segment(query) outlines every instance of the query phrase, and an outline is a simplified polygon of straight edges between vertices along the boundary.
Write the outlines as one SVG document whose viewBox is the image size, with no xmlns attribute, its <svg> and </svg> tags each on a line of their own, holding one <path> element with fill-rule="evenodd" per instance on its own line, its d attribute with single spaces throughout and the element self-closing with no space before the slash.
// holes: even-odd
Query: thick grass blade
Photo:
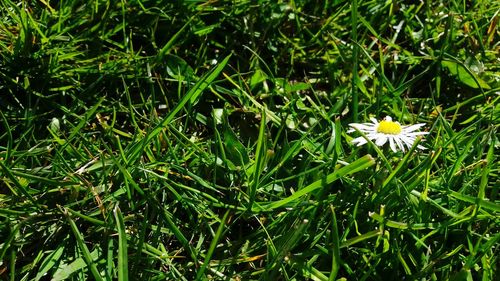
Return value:
<svg viewBox="0 0 500 281">
<path fill-rule="evenodd" d="M 358 107 L 359 105 L 358 90 L 357 86 L 359 78 L 358 69 L 358 48 L 359 48 L 357 43 L 358 39 L 358 33 L 357 29 L 358 21 L 358 0 L 353 0 L 351 4 L 351 38 L 354 43 L 352 46 L 353 47 L 352 54 L 352 80 L 351 84 L 352 104 L 352 109 L 353 113 L 352 114 L 354 122 L 358 122 Z"/>
<path fill-rule="evenodd" d="M 4 160 L 7 163 L 9 163 L 10 157 L 12 152 L 13 138 L 12 134 L 11 129 L 7 120 L 7 119 L 2 111 L 0 109 L 0 116 L 2 119 L 3 123 L 5 127 L 5 130 L 7 134 L 7 145 Z"/>
<path fill-rule="evenodd" d="M 228 217 L 230 213 L 228 209 L 224 215 L 221 221 L 213 239 L 212 242 L 211 242 L 203 263 L 197 273 L 196 280 L 203 280 L 204 274 L 205 271 L 209 263 L 217 245 L 222 237 L 222 233 L 225 227 L 226 222 Z"/>
<path fill-rule="evenodd" d="M 257 147 L 255 152 L 255 156 L 253 168 L 252 182 L 250 183 L 249 190 L 250 188 L 249 195 L 250 198 L 248 208 L 250 211 L 255 199 L 256 194 L 259 186 L 261 173 L 262 173 L 265 167 L 266 153 L 267 149 L 266 148 L 266 120 L 264 112 L 262 112 L 262 116 L 260 124 L 259 133 L 257 141 Z"/>
<path fill-rule="evenodd" d="M 46 177 L 44 177 L 36 175 L 29 173 L 26 171 L 15 170 L 11 170 L 11 173 L 15 176 L 29 180 L 33 182 L 43 183 L 44 184 L 57 187 L 77 185 L 78 183 L 77 182 L 66 180 L 68 179 L 62 180 L 58 180 Z"/>
<path fill-rule="evenodd" d="M 1 243 L 3 244 L 1 248 L 0 249 L 0 260 L 2 260 L 3 261 L 8 249 L 12 247 L 12 245 L 14 242 L 16 237 L 19 233 L 19 232 L 21 225 L 18 224 L 13 227 L 9 229 L 10 231 L 9 235 L 5 238 L 2 238 L 5 240 Z"/>
<path fill-rule="evenodd" d="M 94 279 L 98 281 L 103 280 L 102 276 L 100 274 L 96 264 L 93 259 L 89 250 L 85 243 L 84 238 L 82 234 L 69 214 L 69 213 L 64 207 L 60 206 L 59 208 L 66 217 L 67 221 L 71 228 L 75 238 L 78 246 L 82 253 L 83 258 L 89 269 Z"/>
<path fill-rule="evenodd" d="M 73 210 L 68 207 L 65 207 L 65 211 L 66 209 L 72 215 L 83 219 L 93 224 L 103 227 L 107 225 L 104 221 L 85 215 L 80 212 Z"/>
<path fill-rule="evenodd" d="M 41 280 L 52 268 L 60 263 L 62 255 L 63 255 L 65 248 L 64 244 L 59 244 L 56 249 L 45 258 L 40 267 L 36 276 L 35 277 L 35 281 Z"/>
<path fill-rule="evenodd" d="M 476 197 L 474 197 L 462 194 L 454 191 L 449 191 L 448 196 L 455 198 L 459 200 L 473 204 L 477 204 L 479 206 L 484 208 L 495 212 L 500 213 L 500 204 L 496 203 L 497 202 L 492 202 L 488 200 L 482 200 Z"/>
<path fill-rule="evenodd" d="M 120 281 L 128 281 L 128 252 L 127 239 L 127 235 L 125 231 L 125 227 L 123 217 L 119 208 L 118 205 L 116 205 L 113 212 L 115 217 L 116 225 L 118 233 L 118 279 Z"/>
<path fill-rule="evenodd" d="M 315 190 L 326 185 L 330 184 L 335 181 L 342 177 L 361 171 L 375 164 L 375 161 L 372 156 L 368 154 L 353 162 L 348 165 L 341 168 L 326 176 L 326 178 L 318 180 L 307 186 L 299 190 L 290 196 L 281 200 L 266 204 L 259 204 L 251 209 L 255 212 L 262 211 L 269 211 L 283 206 L 293 202 L 303 196 L 310 193 Z"/>
<path fill-rule="evenodd" d="M 169 228 L 182 245 L 184 248 L 188 253 L 195 263 L 198 263 L 198 259 L 195 251 L 185 236 L 174 222 L 172 219 L 172 214 L 165 209 L 160 207 L 161 208 L 163 213 L 163 217 L 165 220 Z"/>
<path fill-rule="evenodd" d="M 80 272 L 84 270 L 87 265 L 86 260 L 82 257 L 78 257 L 77 259 L 68 264 L 64 264 L 59 266 L 52 277 L 51 281 L 64 281 L 70 279 L 71 276 L 75 276 Z M 90 253 L 90 257 L 94 260 L 98 258 L 99 257 L 99 253 L 98 249 L 96 249 Z"/>
<path fill-rule="evenodd" d="M 340 244 L 340 248 L 344 248 L 349 247 L 353 245 L 372 238 L 377 237 L 382 233 L 381 230 L 374 230 L 357 236 L 350 239 L 348 239 Z"/>
<path fill-rule="evenodd" d="M 494 148 L 496 144 L 496 139 L 494 138 L 490 138 L 491 143 L 487 152 L 486 159 L 486 166 L 483 170 L 481 174 L 481 178 L 479 186 L 478 199 L 480 200 L 484 200 L 486 187 L 488 184 L 488 178 L 491 170 L 492 164 L 493 166 L 495 156 L 494 155 Z"/>
<path fill-rule="evenodd" d="M 337 220 L 334 207 L 330 204 L 330 209 L 332 213 L 332 228 L 331 232 L 332 246 L 332 267 L 329 278 L 327 279 L 330 281 L 336 280 L 336 277 L 340 268 L 341 263 L 340 254 L 340 249 L 339 234 L 338 229 Z"/>
<path fill-rule="evenodd" d="M 277 271 L 276 269 L 283 265 L 280 263 L 301 242 L 307 230 L 311 226 L 309 220 L 305 219 L 297 219 L 293 224 L 289 231 L 287 232 L 275 242 L 276 249 L 276 253 L 273 253 L 272 257 L 266 268 L 268 275 L 264 275 L 266 280 L 275 280 L 277 279 L 276 275 Z"/>
</svg>

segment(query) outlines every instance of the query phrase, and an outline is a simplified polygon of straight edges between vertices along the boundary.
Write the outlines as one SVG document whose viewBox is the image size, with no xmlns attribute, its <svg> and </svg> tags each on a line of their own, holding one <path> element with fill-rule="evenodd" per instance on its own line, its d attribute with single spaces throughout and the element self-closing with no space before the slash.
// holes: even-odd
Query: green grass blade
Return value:
<svg viewBox="0 0 500 281">
<path fill-rule="evenodd" d="M 358 33 L 357 29 L 358 21 L 358 0 L 353 0 L 351 4 L 351 38 L 354 43 L 352 53 L 352 80 L 351 84 L 352 104 L 352 110 L 353 122 L 358 122 L 358 108 L 359 102 L 357 85 L 359 80 L 358 67 L 358 43 L 357 45 L 358 39 Z"/>
<path fill-rule="evenodd" d="M 11 169 L 4 165 L 4 161 L 0 160 L 0 169 L 1 167 L 4 173 L 14 185 L 19 193 L 23 195 L 35 206 L 39 207 L 39 205 L 28 191 L 24 185 L 19 182 L 17 178 L 13 174 Z M 18 195 L 20 194 L 15 194 Z"/>
<path fill-rule="evenodd" d="M 481 174 L 481 179 L 479 184 L 478 199 L 480 200 L 484 200 L 486 187 L 488 184 L 488 177 L 490 173 L 492 165 L 494 165 L 494 148 L 496 144 L 496 139 L 492 138 L 489 139 L 491 143 L 487 152 L 486 159 L 486 166 L 483 170 Z"/>
<path fill-rule="evenodd" d="M 128 281 L 128 252 L 127 239 L 127 235 L 125 231 L 125 226 L 124 222 L 123 217 L 119 208 L 118 205 L 116 205 L 113 212 L 115 218 L 118 235 L 118 281 Z"/>
<path fill-rule="evenodd" d="M 170 51 L 179 37 L 181 37 L 179 36 L 186 33 L 184 31 L 188 28 L 191 23 L 197 16 L 198 15 L 193 15 L 182 27 L 182 28 L 177 31 L 170 39 L 160 50 L 157 55 L 157 59 L 159 62 L 164 59 L 165 55 L 167 55 Z"/>
<path fill-rule="evenodd" d="M 11 170 L 11 173 L 15 176 L 29 180 L 33 182 L 43 183 L 44 184 L 57 187 L 68 186 L 77 185 L 78 183 L 77 182 L 66 180 L 68 179 L 62 180 L 57 180 L 28 173 L 24 171 L 16 170 Z"/>
<path fill-rule="evenodd" d="M 381 230 L 374 230 L 369 232 L 368 232 L 352 238 L 345 241 L 340 244 L 340 248 L 344 248 L 349 247 L 356 244 L 369 239 L 380 236 L 381 234 Z"/>
<path fill-rule="evenodd" d="M 10 249 L 11 248 L 14 241 L 15 241 L 16 235 L 18 235 L 21 225 L 18 224 L 13 227 L 9 229 L 9 235 L 5 238 L 4 239 L 2 247 L 0 249 L 0 260 L 2 260 L 3 261 L 6 254 L 9 248 Z"/>
<path fill-rule="evenodd" d="M 327 279 L 330 281 L 336 280 L 337 275 L 340 268 L 341 263 L 340 252 L 339 231 L 338 229 L 337 220 L 334 207 L 330 204 L 330 209 L 332 213 L 332 228 L 331 232 L 332 246 L 332 267 L 329 278 Z"/>
<path fill-rule="evenodd" d="M 266 204 L 258 204 L 262 206 L 254 206 L 253 211 L 269 211 L 283 206 L 293 202 L 303 196 L 310 193 L 315 190 L 326 185 L 330 184 L 335 181 L 342 177 L 361 171 L 375 164 L 375 161 L 372 156 L 368 154 L 353 162 L 341 168 L 326 176 L 326 178 L 318 180 L 303 188 L 297 191 L 290 196 L 281 200 Z"/>
<path fill-rule="evenodd" d="M 190 256 L 195 263 L 198 263 L 198 259 L 195 251 L 179 228 L 174 222 L 172 219 L 172 214 L 169 212 L 164 208 L 160 207 L 162 209 L 163 213 L 163 217 L 171 231 L 183 246 Z"/>
<path fill-rule="evenodd" d="M 215 235 L 211 242 L 203 263 L 197 273 L 196 280 L 200 280 L 204 279 L 204 273 L 209 263 L 217 245 L 222 237 L 222 233 L 225 227 L 226 222 L 228 217 L 230 213 L 228 209 L 224 215 L 215 234 Z"/>
<path fill-rule="evenodd" d="M 12 134 L 11 129 L 7 120 L 3 112 L 0 109 L 0 116 L 5 127 L 5 130 L 7 134 L 7 145 L 4 160 L 7 163 L 9 163 L 11 154 L 12 152 L 12 147 L 13 143 L 14 143 Z"/>
<path fill-rule="evenodd" d="M 53 275 L 51 280 L 56 281 L 64 281 L 70 279 L 71 276 L 78 276 L 78 273 L 81 273 L 87 266 L 87 264 L 84 257 L 79 257 L 76 259 L 68 264 L 64 264 L 60 265 Z M 90 254 L 91 259 L 95 260 L 99 257 L 99 253 L 98 249 L 93 250 Z M 86 276 L 84 275 L 82 274 L 82 276 Z"/>
<path fill-rule="evenodd" d="M 255 157 L 254 161 L 253 170 L 252 180 L 249 187 L 250 191 L 249 192 L 249 203 L 248 208 L 250 211 L 255 199 L 256 193 L 259 186 L 261 173 L 262 173 L 265 167 L 266 159 L 266 151 L 267 153 L 266 144 L 266 120 L 264 112 L 262 112 L 262 116 L 259 129 L 259 133 L 257 141 L 257 147 L 255 153 Z"/>
<path fill-rule="evenodd" d="M 99 280 L 97 281 L 103 280 L 96 265 L 86 244 L 85 243 L 84 238 L 74 221 L 69 214 L 69 213 L 65 208 L 61 206 L 60 209 L 65 216 L 69 225 L 70 225 L 78 246 L 82 253 L 85 262 L 89 268 L 94 280 Z"/>
<path fill-rule="evenodd" d="M 35 281 L 41 280 L 53 267 L 60 263 L 61 259 L 62 256 L 65 250 L 65 246 L 63 244 L 59 244 L 56 249 L 45 258 L 40 267 L 36 276 L 35 277 Z"/>
</svg>

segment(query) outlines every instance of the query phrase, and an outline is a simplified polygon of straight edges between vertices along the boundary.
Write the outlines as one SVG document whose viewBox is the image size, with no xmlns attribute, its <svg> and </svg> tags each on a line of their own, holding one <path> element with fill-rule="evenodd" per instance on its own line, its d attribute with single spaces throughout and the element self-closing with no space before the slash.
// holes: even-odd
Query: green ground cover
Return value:
<svg viewBox="0 0 500 281">
<path fill-rule="evenodd" d="M 500 72 L 500 1 L 311 1 L 220 1 L 100 0 L 22 1 L 0 0 L 0 280 L 494 280 L 498 278 L 500 227 L 499 170 Z M 423 123 L 421 130 L 429 133 L 409 150 L 393 152 L 388 145 L 378 146 L 373 141 L 359 147 L 350 143 L 361 132 L 348 132 L 349 125 L 387 117 L 406 125 Z"/>
</svg>

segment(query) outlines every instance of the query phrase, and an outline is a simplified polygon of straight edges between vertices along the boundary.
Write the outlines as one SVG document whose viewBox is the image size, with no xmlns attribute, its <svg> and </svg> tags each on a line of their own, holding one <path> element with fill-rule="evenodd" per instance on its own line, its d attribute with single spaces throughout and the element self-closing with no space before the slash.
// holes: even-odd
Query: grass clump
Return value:
<svg viewBox="0 0 500 281">
<path fill-rule="evenodd" d="M 2 280 L 396 280 L 495 280 L 498 275 L 498 255 L 500 202 L 498 198 L 499 49 L 498 12 L 500 5 L 496 1 L 471 3 L 455 1 L 418 2 L 342 1 L 173 1 L 4 1 L 0 5 L 0 96 L 0 276 Z M 356 133 L 347 133 L 348 124 L 390 115 L 402 124 L 424 123 L 428 134 L 419 144 L 427 148 L 395 153 L 372 143 L 358 148 L 350 143 Z"/>
</svg>

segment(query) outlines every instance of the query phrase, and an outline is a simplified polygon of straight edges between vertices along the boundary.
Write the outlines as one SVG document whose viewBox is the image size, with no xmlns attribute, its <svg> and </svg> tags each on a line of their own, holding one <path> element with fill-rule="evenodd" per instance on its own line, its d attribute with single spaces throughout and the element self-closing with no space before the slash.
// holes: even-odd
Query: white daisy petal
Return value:
<svg viewBox="0 0 500 281">
<path fill-rule="evenodd" d="M 366 137 L 371 140 L 373 140 L 377 139 L 380 135 L 381 134 L 375 133 L 368 133 L 370 134 L 366 134 Z"/>
<path fill-rule="evenodd" d="M 384 135 L 381 135 L 376 139 L 375 144 L 378 146 L 382 146 L 387 142 L 388 138 L 388 137 Z"/>
<path fill-rule="evenodd" d="M 367 140 L 363 137 L 359 137 L 354 139 L 351 141 L 351 143 L 356 145 L 359 146 L 363 145 L 367 143 Z"/>
<path fill-rule="evenodd" d="M 374 129 L 374 128 L 373 124 L 369 124 L 353 123 L 348 125 L 363 132 L 364 131 L 373 131 Z"/>
<path fill-rule="evenodd" d="M 404 136 L 400 137 L 400 138 L 405 145 L 409 148 L 407 149 L 411 149 L 411 147 L 412 147 L 415 140 L 416 139 L 414 139 L 407 137 Z"/>
<path fill-rule="evenodd" d="M 405 152 L 405 148 L 401 140 L 399 139 L 401 138 L 395 138 L 395 141 L 398 146 L 402 151 L 403 152 Z"/>
<path fill-rule="evenodd" d="M 407 126 L 403 127 L 403 131 L 407 132 L 411 132 L 416 130 L 425 125 L 425 123 L 419 123 L 421 124 L 416 124 L 409 126 Z"/>
<path fill-rule="evenodd" d="M 395 143 L 395 139 L 397 138 L 389 137 L 389 143 L 390 147 L 393 152 L 397 152 Z"/>
<path fill-rule="evenodd" d="M 429 132 L 413 132 L 411 133 L 405 133 L 406 136 L 413 136 L 411 137 L 415 136 L 424 135 L 429 134 Z"/>
</svg>

